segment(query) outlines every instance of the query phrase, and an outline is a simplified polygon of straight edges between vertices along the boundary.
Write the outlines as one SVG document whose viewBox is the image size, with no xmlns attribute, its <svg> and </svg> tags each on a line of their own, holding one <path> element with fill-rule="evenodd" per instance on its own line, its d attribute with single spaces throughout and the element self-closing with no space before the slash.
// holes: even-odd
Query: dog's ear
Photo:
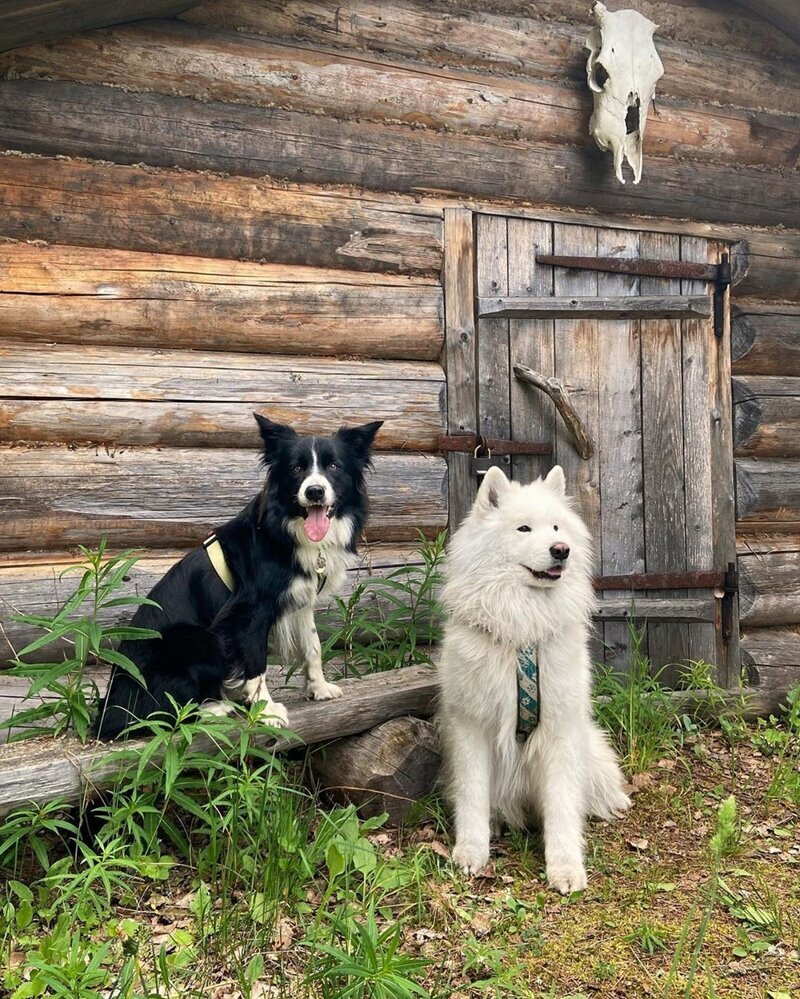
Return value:
<svg viewBox="0 0 800 999">
<path fill-rule="evenodd" d="M 566 485 L 564 472 L 560 465 L 555 465 L 550 471 L 544 480 L 544 484 L 548 486 L 559 498 L 564 498 L 566 494 Z"/>
<path fill-rule="evenodd" d="M 369 461 L 370 453 L 375 436 L 382 425 L 384 421 L 376 421 L 354 427 L 341 427 L 334 436 L 343 443 L 354 454 L 356 458 L 365 463 Z"/>
<path fill-rule="evenodd" d="M 501 468 L 497 466 L 491 466 L 483 477 L 474 505 L 475 509 L 482 515 L 499 506 L 502 501 L 502 498 L 509 488 L 509 481 Z"/>
<path fill-rule="evenodd" d="M 254 411 L 254 416 L 259 428 L 264 445 L 262 457 L 265 464 L 269 464 L 277 448 L 298 436 L 291 427 L 277 423 Z"/>
</svg>

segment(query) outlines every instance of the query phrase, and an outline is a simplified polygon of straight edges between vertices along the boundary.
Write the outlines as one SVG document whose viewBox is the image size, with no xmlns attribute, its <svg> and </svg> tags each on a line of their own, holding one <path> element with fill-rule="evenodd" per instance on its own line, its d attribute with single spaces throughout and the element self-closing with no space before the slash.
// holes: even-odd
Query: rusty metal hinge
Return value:
<svg viewBox="0 0 800 999">
<path fill-rule="evenodd" d="M 706 281 L 714 284 L 714 333 L 719 338 L 723 336 L 725 315 L 724 303 L 726 290 L 731 285 L 731 267 L 729 253 L 723 253 L 719 264 L 642 258 L 566 256 L 550 254 L 536 254 L 535 262 L 547 265 L 633 275 Z"/>
</svg>

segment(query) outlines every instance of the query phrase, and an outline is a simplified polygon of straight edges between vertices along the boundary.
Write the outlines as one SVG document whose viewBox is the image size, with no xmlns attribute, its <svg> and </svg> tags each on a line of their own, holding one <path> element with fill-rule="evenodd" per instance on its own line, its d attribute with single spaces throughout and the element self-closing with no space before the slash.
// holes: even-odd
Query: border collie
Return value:
<svg viewBox="0 0 800 999">
<path fill-rule="evenodd" d="M 335 592 L 343 580 L 349 554 L 354 553 L 368 514 L 364 474 L 371 466 L 370 451 L 381 421 L 339 430 L 331 437 L 302 437 L 291 428 L 254 413 L 261 432 L 267 477 L 261 492 L 236 516 L 169 570 L 148 596 L 159 606 L 141 605 L 131 624 L 161 632 L 159 639 L 123 641 L 119 650 L 135 663 L 146 683 L 146 688 L 123 669 L 115 668 L 95 726 L 100 739 L 116 738 L 137 720 L 172 710 L 169 698 L 181 705 L 193 701 L 215 714 L 228 714 L 233 708 L 223 700 L 226 694 L 246 704 L 264 702 L 263 715 L 273 726 L 285 726 L 288 720 L 285 706 L 272 700 L 265 681 L 268 639 L 282 657 L 303 662 L 308 699 L 325 700 L 341 697 L 341 689 L 323 678 L 321 650 L 312 612 L 318 596 Z"/>
</svg>

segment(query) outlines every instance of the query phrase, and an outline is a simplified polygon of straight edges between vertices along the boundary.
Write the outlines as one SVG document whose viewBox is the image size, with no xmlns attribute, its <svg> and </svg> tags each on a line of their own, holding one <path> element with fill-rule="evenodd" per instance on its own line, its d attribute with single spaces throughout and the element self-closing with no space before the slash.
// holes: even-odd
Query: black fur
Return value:
<svg viewBox="0 0 800 999">
<path fill-rule="evenodd" d="M 255 678 L 264 672 L 269 631 L 288 606 L 288 590 L 295 576 L 306 574 L 296 560 L 294 538 L 287 528 L 287 521 L 306 513 L 298 501 L 298 490 L 312 465 L 312 446 L 337 499 L 331 517 L 348 516 L 354 525 L 347 548 L 354 552 L 367 517 L 364 473 L 370 466 L 370 450 L 381 421 L 339 431 L 330 438 L 301 437 L 292 429 L 256 414 L 264 445 L 262 458 L 269 471 L 264 488 L 239 515 L 215 531 L 236 584 L 231 594 L 215 571 L 204 548 L 194 549 L 172 568 L 148 595 L 161 606 L 141 606 L 131 624 L 160 631 L 161 639 L 124 641 L 119 649 L 137 665 L 147 684 L 146 688 L 121 669 L 115 668 L 95 728 L 101 739 L 117 738 L 135 720 L 171 710 L 168 695 L 179 704 L 221 699 L 225 680 Z"/>
</svg>

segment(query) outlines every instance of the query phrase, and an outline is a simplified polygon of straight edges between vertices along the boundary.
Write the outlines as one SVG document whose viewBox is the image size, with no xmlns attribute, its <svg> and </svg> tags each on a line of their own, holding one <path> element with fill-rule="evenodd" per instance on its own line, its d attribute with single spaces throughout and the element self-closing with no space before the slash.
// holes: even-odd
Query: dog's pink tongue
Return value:
<svg viewBox="0 0 800 999">
<path fill-rule="evenodd" d="M 325 507 L 315 506 L 308 509 L 306 518 L 304 524 L 305 531 L 309 539 L 315 542 L 319 542 L 324 539 L 328 531 L 330 522 L 327 516 Z"/>
</svg>

